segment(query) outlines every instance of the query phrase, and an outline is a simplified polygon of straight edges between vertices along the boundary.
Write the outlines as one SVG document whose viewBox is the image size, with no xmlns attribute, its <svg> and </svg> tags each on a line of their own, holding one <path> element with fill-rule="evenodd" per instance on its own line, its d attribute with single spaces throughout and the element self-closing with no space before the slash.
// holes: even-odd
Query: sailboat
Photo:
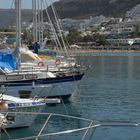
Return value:
<svg viewBox="0 0 140 140">
<path fill-rule="evenodd" d="M 1 95 L 0 100 L 0 111 L 5 117 L 7 121 L 5 126 L 2 127 L 7 128 L 13 128 L 28 127 L 32 124 L 38 115 L 37 114 L 31 115 L 33 114 L 22 114 L 25 112 L 37 112 L 39 113 L 44 108 L 46 104 L 45 100 L 41 99 L 22 99 L 20 98 L 7 95 Z M 17 112 L 22 112 L 21 114 Z"/>
<path fill-rule="evenodd" d="M 61 73 L 55 72 L 57 73 L 47 71 L 47 69 L 35 69 L 27 70 L 29 69 L 21 70 L 16 70 L 15 67 L 16 67 L 14 61 L 12 61 L 12 56 L 9 54 L 1 54 L 1 55 L 3 62 L 0 63 L 0 86 L 2 87 L 0 90 L 1 94 L 3 92 L 6 94 L 15 96 L 19 96 L 19 92 L 22 91 L 30 91 L 32 95 L 30 96 L 36 96 L 55 97 L 66 97 L 71 96 L 72 93 L 76 86 L 83 76 L 85 74 L 81 74 L 77 72 L 69 74 L 62 72 L 64 73 L 59 72 Z"/>
<path fill-rule="evenodd" d="M 6 94 L 15 96 L 19 96 L 19 92 L 25 90 L 30 91 L 32 95 L 32 96 L 59 97 L 67 97 L 71 96 L 80 80 L 81 80 L 84 74 L 78 71 L 70 71 L 68 68 L 68 71 L 61 71 L 57 69 L 57 71 L 53 70 L 53 71 L 48 70 L 48 66 L 38 67 L 33 68 L 29 68 L 31 67 L 25 63 L 24 67 L 21 63 L 21 52 L 20 54 L 21 43 L 21 0 L 17 0 L 15 1 L 16 13 L 17 13 L 16 18 L 16 40 L 16 48 L 14 52 L 16 55 L 16 61 L 9 55 L 11 54 L 0 54 L 0 85 Z M 40 64 L 43 62 L 39 62 L 38 65 Z"/>
</svg>

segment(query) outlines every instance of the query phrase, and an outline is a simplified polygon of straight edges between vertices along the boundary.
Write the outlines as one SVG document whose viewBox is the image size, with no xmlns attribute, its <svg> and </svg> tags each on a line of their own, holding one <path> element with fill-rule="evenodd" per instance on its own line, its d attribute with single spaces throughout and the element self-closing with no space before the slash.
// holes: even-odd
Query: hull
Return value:
<svg viewBox="0 0 140 140">
<path fill-rule="evenodd" d="M 19 81 L 7 83 L 1 83 L 1 86 L 4 88 L 1 88 L 1 92 L 3 92 L 8 95 L 19 96 L 19 92 L 20 90 L 24 90 L 31 91 L 31 96 L 48 97 L 67 97 L 71 96 L 79 82 L 82 78 L 84 74 L 78 74 L 74 76 L 68 76 L 52 78 L 42 79 L 37 80 Z"/>
<path fill-rule="evenodd" d="M 13 112 L 13 109 L 15 113 L 8 113 L 8 115 L 6 115 L 6 117 L 8 121 L 7 125 L 3 127 L 6 128 L 10 129 L 13 128 L 19 128 L 28 127 L 32 125 L 37 116 L 37 114 L 26 114 L 26 113 L 24 114 L 24 112 L 39 112 L 44 108 L 44 105 L 41 106 L 27 107 L 11 109 L 7 110 L 10 112 Z M 23 112 L 23 113 L 17 113 L 19 112 Z"/>
</svg>

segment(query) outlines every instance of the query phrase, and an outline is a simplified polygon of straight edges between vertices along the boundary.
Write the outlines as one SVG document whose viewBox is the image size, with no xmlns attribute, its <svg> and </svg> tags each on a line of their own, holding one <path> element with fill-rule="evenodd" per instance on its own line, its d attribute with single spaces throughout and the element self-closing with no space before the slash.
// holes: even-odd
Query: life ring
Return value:
<svg viewBox="0 0 140 140">
<path fill-rule="evenodd" d="M 44 62 L 40 61 L 42 62 L 38 62 L 38 66 L 45 66 Z"/>
<path fill-rule="evenodd" d="M 60 59 L 56 59 L 55 63 L 56 65 L 60 65 L 61 64 L 61 60 Z"/>
</svg>

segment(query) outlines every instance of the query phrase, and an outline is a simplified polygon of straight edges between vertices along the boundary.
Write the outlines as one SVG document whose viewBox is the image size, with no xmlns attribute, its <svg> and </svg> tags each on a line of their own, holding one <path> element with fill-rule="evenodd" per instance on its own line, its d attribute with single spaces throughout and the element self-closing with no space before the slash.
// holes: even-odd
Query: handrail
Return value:
<svg viewBox="0 0 140 140">
<path fill-rule="evenodd" d="M 25 140 L 33 139 L 38 140 L 39 138 L 48 136 L 48 137 L 60 135 L 64 134 L 68 134 L 78 132 L 84 131 L 85 129 L 85 131 L 81 139 L 82 140 L 84 140 L 86 137 L 89 131 L 89 130 L 93 129 L 94 131 L 93 130 L 91 137 L 94 133 L 96 128 L 99 127 L 105 126 L 110 127 L 110 126 L 113 127 L 119 126 L 120 127 L 135 127 L 140 124 L 130 121 L 120 121 L 104 120 L 94 120 L 80 117 L 68 115 L 62 114 L 53 113 L 37 112 L 6 112 L 6 113 L 26 114 L 30 114 L 35 115 L 33 114 L 40 115 L 46 115 L 48 116 L 46 120 L 38 134 L 36 136 L 32 136 L 21 138 L 11 139 L 14 140 L 23 140 L 27 139 Z M 52 132 L 43 134 L 41 134 L 45 128 L 52 116 L 55 116 L 68 118 L 77 119 L 77 120 L 86 121 L 90 123 L 89 125 L 84 127 L 72 129 L 56 132 Z M 5 113 L 5 112 L 1 112 L 1 113 Z"/>
</svg>

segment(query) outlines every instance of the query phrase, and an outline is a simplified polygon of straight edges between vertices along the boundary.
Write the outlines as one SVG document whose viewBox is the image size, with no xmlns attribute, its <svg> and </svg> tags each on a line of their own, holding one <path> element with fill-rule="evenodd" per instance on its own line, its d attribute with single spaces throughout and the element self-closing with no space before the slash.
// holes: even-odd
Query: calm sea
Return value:
<svg viewBox="0 0 140 140">
<path fill-rule="evenodd" d="M 53 106 L 47 106 L 44 110 L 45 112 L 49 112 L 67 114 L 83 117 L 95 120 L 110 120 L 121 121 L 119 120 L 128 121 L 133 121 L 139 123 L 140 121 L 140 53 L 91 53 L 90 56 L 86 54 L 77 58 L 80 63 L 86 66 L 90 65 L 90 70 L 87 71 L 84 77 L 80 83 L 74 95 L 68 100 L 66 100 L 64 104 Z M 97 128 L 92 137 L 87 136 L 86 140 L 90 139 L 91 140 L 140 140 L 140 126 L 134 127 L 109 127 L 106 126 Z M 61 119 L 63 118 L 53 118 L 47 126 L 51 128 L 46 128 L 44 132 L 50 132 L 60 130 L 71 128 L 75 128 L 80 127 L 86 124 L 80 121 Z M 18 137 L 34 135 L 38 133 L 40 128 L 43 126 L 46 117 L 40 116 L 33 125 L 33 127 L 16 130 L 10 130 L 9 133 L 13 138 Z M 80 140 L 82 136 L 82 132 L 64 135 L 59 136 L 42 138 L 41 140 L 51 139 L 60 140 Z M 6 140 L 6 136 L 3 136 L 2 140 Z M 91 134 L 94 131 L 90 131 Z"/>
</svg>

